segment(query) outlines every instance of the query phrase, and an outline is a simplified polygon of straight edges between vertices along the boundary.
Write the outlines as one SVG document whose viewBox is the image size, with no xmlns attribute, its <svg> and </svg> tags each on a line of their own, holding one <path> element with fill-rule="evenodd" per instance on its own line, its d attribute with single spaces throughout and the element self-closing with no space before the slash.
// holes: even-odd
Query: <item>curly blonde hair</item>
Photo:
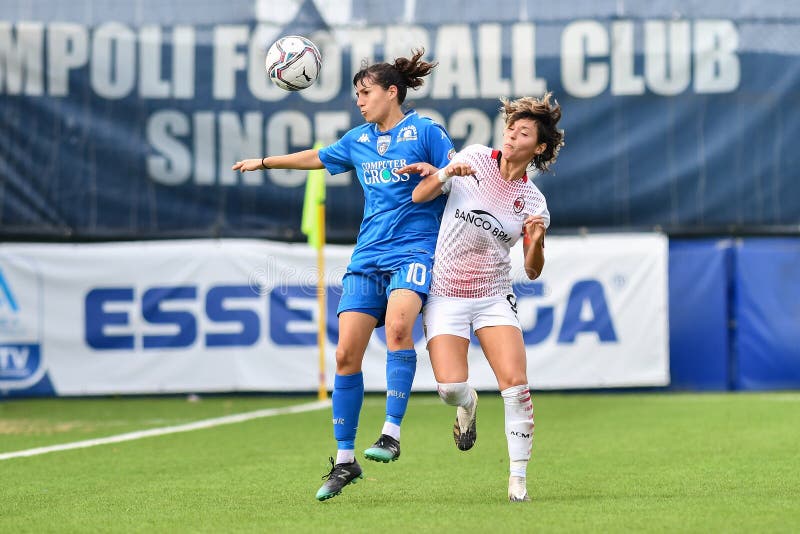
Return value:
<svg viewBox="0 0 800 534">
<path fill-rule="evenodd" d="M 551 104 L 552 93 L 548 92 L 541 99 L 532 97 L 524 97 L 510 101 L 504 98 L 500 99 L 502 105 L 500 109 L 504 116 L 506 127 L 510 127 L 517 121 L 521 119 L 529 119 L 534 121 L 537 127 L 537 135 L 539 143 L 546 143 L 546 148 L 542 153 L 537 155 L 531 160 L 531 164 L 542 173 L 550 170 L 550 166 L 556 162 L 560 150 L 564 145 L 564 129 L 557 129 L 557 124 L 561 118 L 561 107 L 553 97 Z"/>
</svg>

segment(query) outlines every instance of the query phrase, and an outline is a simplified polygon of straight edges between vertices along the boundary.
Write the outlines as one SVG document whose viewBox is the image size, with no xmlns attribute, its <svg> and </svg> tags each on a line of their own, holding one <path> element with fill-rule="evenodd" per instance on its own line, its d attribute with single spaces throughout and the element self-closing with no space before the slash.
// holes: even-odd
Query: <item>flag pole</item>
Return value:
<svg viewBox="0 0 800 534">
<path fill-rule="evenodd" d="M 319 373 L 318 399 L 322 401 L 327 399 L 327 394 L 325 364 L 326 324 L 327 309 L 326 308 L 324 247 L 325 241 L 325 203 L 324 196 L 318 204 L 317 209 L 318 215 L 317 219 L 319 240 L 319 245 L 317 248 L 317 293 L 319 310 L 318 317 L 318 327 Z"/>
<path fill-rule="evenodd" d="M 324 254 L 325 234 L 325 173 L 323 169 L 312 169 L 308 171 L 304 198 L 301 230 L 308 238 L 309 245 L 316 249 L 317 261 L 317 273 L 318 329 L 317 335 L 318 353 L 318 400 L 326 400 L 327 396 L 326 373 L 325 374 L 326 322 L 327 310 L 326 303 Z M 317 142 L 313 148 L 318 150 L 323 147 L 323 143 Z"/>
</svg>

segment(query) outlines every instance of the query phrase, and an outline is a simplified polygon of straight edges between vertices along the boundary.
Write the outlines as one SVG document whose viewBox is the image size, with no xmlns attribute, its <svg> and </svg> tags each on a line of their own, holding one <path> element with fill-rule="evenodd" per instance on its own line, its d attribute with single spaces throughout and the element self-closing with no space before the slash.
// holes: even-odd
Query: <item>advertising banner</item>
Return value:
<svg viewBox="0 0 800 534">
<path fill-rule="evenodd" d="M 316 391 L 318 381 L 316 270 L 315 252 L 307 246 L 237 239 L 168 241 L 70 245 L 0 244 L 0 394 L 31 394 L 80 395 L 253 391 Z M 530 282 L 523 276 L 521 245 L 512 250 L 514 286 L 528 359 L 528 378 L 536 389 L 656 386 L 669 384 L 667 285 L 667 239 L 651 233 L 548 238 L 546 267 L 540 279 Z M 335 347 L 338 336 L 336 309 L 351 247 L 329 246 L 325 248 L 327 299 L 326 382 L 330 390 L 335 372 Z M 384 391 L 386 347 L 384 329 L 375 330 L 363 363 L 367 391 Z M 497 389 L 496 381 L 475 339 L 469 354 L 471 381 L 478 389 Z M 414 330 L 419 365 L 414 387 L 418 390 L 436 390 L 419 320 Z"/>
</svg>

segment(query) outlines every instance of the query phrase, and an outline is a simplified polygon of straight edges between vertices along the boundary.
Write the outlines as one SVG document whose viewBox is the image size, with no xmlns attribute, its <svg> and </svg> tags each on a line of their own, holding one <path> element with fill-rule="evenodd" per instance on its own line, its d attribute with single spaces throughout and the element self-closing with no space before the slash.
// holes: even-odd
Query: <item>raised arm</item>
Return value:
<svg viewBox="0 0 800 534">
<path fill-rule="evenodd" d="M 461 163 L 453 162 L 442 169 L 438 169 L 434 166 L 428 163 L 416 163 L 408 165 L 397 170 L 398 173 L 409 173 L 418 174 L 424 177 L 412 192 L 412 201 L 416 203 L 426 202 L 434 199 L 443 193 L 443 188 L 450 180 L 454 176 L 464 176 L 471 175 L 475 173 L 471 166 L 465 163 Z"/>
<path fill-rule="evenodd" d="M 275 156 L 269 156 L 259 159 L 255 158 L 238 161 L 232 166 L 232 170 L 239 170 L 241 172 L 275 168 L 282 169 L 293 169 L 302 170 L 321 169 L 325 167 L 318 156 L 319 149 L 309 149 L 303 151 L 292 153 L 287 155 Z"/>
<path fill-rule="evenodd" d="M 438 169 L 431 164 L 424 162 L 413 163 L 397 169 L 397 174 L 418 174 L 423 177 L 412 192 L 412 201 L 416 203 L 420 203 L 429 201 L 439 196 L 442 192 L 442 188 L 443 182 L 439 181 L 436 176 Z"/>
</svg>

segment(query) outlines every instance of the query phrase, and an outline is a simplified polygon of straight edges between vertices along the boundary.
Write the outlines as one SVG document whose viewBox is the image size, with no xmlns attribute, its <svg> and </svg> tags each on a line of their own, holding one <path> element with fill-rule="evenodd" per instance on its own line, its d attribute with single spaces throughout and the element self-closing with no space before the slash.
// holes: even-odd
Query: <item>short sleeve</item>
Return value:
<svg viewBox="0 0 800 534">
<path fill-rule="evenodd" d="M 544 205 L 543 210 L 541 214 L 544 220 L 544 222 L 545 228 L 549 228 L 551 220 L 549 211 L 546 205 Z"/>
<path fill-rule="evenodd" d="M 534 201 L 535 209 L 533 215 L 541 215 L 544 221 L 545 228 L 549 228 L 550 224 L 550 213 L 548 209 L 546 201 L 543 195 L 539 191 L 538 194 L 534 196 Z"/>
<path fill-rule="evenodd" d="M 349 130 L 339 141 L 319 150 L 318 156 L 328 172 L 332 175 L 343 173 L 354 169 L 350 151 L 354 134 L 354 130 Z"/>
<path fill-rule="evenodd" d="M 438 168 L 444 168 L 450 161 L 455 153 L 452 141 L 444 128 L 440 125 L 431 121 L 429 126 L 425 130 L 425 136 L 429 162 Z"/>
</svg>

